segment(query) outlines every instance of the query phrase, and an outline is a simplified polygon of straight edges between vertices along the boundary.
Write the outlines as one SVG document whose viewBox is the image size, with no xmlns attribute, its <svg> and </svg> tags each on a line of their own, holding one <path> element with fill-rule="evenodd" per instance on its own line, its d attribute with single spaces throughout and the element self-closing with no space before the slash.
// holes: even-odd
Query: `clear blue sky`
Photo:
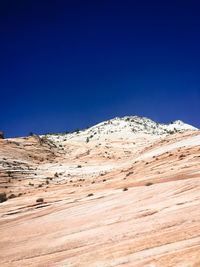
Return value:
<svg viewBox="0 0 200 267">
<path fill-rule="evenodd" d="M 0 91 L 1 103 L 0 130 L 4 131 L 6 137 L 23 136 L 27 135 L 31 132 L 38 133 L 70 131 L 83 128 L 117 116 L 135 115 L 148 117 L 156 121 L 166 123 L 179 119 L 200 128 L 200 5 L 200 1 L 133 1 L 110 1 L 96 0 L 90 1 L 34 0 L 14 1 L 0 1 Z"/>
</svg>

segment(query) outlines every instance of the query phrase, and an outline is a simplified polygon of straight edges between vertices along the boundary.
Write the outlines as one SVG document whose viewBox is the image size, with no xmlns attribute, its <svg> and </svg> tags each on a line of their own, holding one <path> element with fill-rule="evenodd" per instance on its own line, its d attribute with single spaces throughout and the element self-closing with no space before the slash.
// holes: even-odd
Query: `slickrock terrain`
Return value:
<svg viewBox="0 0 200 267">
<path fill-rule="evenodd" d="M 176 121 L 170 124 L 158 124 L 146 118 L 131 116 L 103 122 L 85 130 L 67 134 L 49 134 L 41 136 L 34 135 L 29 137 L 0 140 L 0 191 L 1 195 L 0 212 L 0 260 L 1 266 L 23 267 L 28 266 L 60 266 L 142 266 L 156 267 L 165 266 L 200 266 L 200 132 L 195 128 L 180 121 Z"/>
</svg>

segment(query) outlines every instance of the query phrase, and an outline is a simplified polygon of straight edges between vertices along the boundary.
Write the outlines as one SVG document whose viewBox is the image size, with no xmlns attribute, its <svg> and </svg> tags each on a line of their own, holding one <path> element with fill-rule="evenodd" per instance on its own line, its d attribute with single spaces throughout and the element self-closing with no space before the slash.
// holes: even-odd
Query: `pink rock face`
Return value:
<svg viewBox="0 0 200 267">
<path fill-rule="evenodd" d="M 0 258 L 1 266 L 42 266 L 107 266 L 150 266 L 154 267 L 167 266 L 200 266 L 200 131 L 187 131 L 165 137 L 146 135 L 135 135 L 131 137 L 114 137 L 86 142 L 81 141 L 77 138 L 64 141 L 51 141 L 33 136 L 25 138 L 7 139 L 0 141 L 0 160 L 1 164 L 0 175 L 0 193 L 5 192 L 8 198 L 12 193 L 16 196 L 0 204 Z"/>
</svg>

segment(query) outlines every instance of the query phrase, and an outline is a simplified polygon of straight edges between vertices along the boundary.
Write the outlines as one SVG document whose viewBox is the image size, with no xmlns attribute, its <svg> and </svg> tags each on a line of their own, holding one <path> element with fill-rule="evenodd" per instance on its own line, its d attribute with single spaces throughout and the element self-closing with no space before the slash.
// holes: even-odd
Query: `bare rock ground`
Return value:
<svg viewBox="0 0 200 267">
<path fill-rule="evenodd" d="M 0 258 L 1 266 L 94 266 L 147 266 L 151 267 L 170 266 L 200 266 L 200 131 L 188 131 L 165 136 L 143 134 L 124 136 L 115 136 L 91 140 L 87 143 L 83 138 L 52 140 L 35 136 L 23 138 L 7 139 L 0 140 L 0 193 L 6 193 L 8 200 L 0 204 Z"/>
</svg>

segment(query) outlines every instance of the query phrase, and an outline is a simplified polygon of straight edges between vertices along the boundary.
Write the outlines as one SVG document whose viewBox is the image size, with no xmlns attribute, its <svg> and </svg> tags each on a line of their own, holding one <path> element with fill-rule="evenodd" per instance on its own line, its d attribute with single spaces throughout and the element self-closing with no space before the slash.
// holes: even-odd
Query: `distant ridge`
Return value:
<svg viewBox="0 0 200 267">
<path fill-rule="evenodd" d="M 144 134 L 160 136 L 164 136 L 172 134 L 189 130 L 195 131 L 199 129 L 185 123 L 180 120 L 177 120 L 168 124 L 157 123 L 150 119 L 145 117 L 131 116 L 126 116 L 121 118 L 117 117 L 110 120 L 104 121 L 93 126 L 87 129 L 81 130 L 76 132 L 65 134 L 45 134 L 46 137 L 56 141 L 66 141 L 70 139 L 78 140 L 83 141 L 99 140 L 103 138 L 120 137 L 128 138 L 132 137 L 136 134 Z"/>
</svg>

